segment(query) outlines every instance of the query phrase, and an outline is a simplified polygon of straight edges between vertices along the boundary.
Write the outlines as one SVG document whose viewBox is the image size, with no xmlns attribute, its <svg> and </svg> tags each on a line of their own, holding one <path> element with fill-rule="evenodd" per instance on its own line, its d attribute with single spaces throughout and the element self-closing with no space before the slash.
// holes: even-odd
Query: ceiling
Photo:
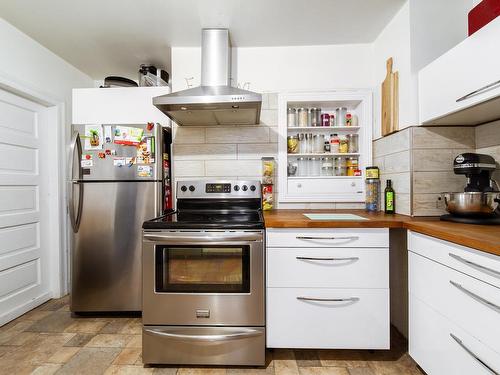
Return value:
<svg viewBox="0 0 500 375">
<path fill-rule="evenodd" d="M 233 46 L 243 47 L 258 46 L 281 46 L 365 43 L 372 42 L 406 0 L 179 0 L 1 0 L 0 5 L 0 15 L 7 21 L 67 61 L 95 79 L 101 79 L 108 75 L 121 75 L 136 79 L 138 67 L 142 63 L 151 63 L 169 69 L 171 46 L 199 46 L 202 27 L 229 27 Z"/>
</svg>

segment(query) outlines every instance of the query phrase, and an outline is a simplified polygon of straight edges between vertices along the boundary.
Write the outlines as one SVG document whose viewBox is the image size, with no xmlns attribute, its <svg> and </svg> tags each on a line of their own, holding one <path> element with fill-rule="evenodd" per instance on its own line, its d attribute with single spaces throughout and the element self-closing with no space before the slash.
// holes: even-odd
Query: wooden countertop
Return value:
<svg viewBox="0 0 500 375">
<path fill-rule="evenodd" d="M 382 212 L 370 213 L 363 210 L 279 210 L 264 211 L 264 216 L 266 228 L 404 228 L 444 240 L 500 256 L 500 226 L 476 225 L 464 224 L 440 221 L 438 217 L 422 217 L 414 218 L 403 215 L 387 215 Z M 320 220 L 311 220 L 304 216 L 303 213 L 342 213 L 358 215 L 369 220 L 336 221 Z"/>
</svg>

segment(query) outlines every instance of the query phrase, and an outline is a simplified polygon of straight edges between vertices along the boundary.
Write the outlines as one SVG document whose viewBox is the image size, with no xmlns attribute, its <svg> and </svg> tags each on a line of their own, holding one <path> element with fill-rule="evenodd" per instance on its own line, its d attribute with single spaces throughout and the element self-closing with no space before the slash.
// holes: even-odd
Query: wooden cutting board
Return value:
<svg viewBox="0 0 500 375">
<path fill-rule="evenodd" d="M 393 65 L 393 61 L 392 57 L 387 60 L 386 67 L 387 67 L 386 76 L 381 87 L 381 115 L 382 136 L 390 134 L 398 130 L 399 126 L 399 95 L 398 91 L 399 81 L 399 77 L 398 72 L 392 72 Z"/>
</svg>

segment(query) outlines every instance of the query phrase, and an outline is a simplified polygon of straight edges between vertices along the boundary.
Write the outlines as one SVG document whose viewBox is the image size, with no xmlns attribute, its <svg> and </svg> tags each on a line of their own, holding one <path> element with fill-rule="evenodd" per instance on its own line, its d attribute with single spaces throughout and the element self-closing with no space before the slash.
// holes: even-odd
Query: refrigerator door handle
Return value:
<svg viewBox="0 0 500 375">
<path fill-rule="evenodd" d="M 72 138 L 70 149 L 71 159 L 71 175 L 73 180 L 71 186 L 71 192 L 69 196 L 69 214 L 72 227 L 73 231 L 77 234 L 79 227 L 81 218 L 81 214 L 83 202 L 83 184 L 79 183 L 83 176 L 82 168 L 81 167 L 80 162 L 82 154 L 82 149 L 81 140 L 78 132 L 74 132 Z M 78 209 L 75 217 L 74 196 L 74 188 L 77 183 L 79 187 Z M 75 152 L 77 152 L 78 160 L 78 172 L 77 181 L 75 181 Z"/>
</svg>

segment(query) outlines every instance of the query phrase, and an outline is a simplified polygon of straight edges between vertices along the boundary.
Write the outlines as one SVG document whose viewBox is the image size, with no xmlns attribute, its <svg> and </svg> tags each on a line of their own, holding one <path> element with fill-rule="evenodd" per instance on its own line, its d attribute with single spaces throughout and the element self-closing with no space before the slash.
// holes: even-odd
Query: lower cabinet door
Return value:
<svg viewBox="0 0 500 375">
<path fill-rule="evenodd" d="M 389 289 L 335 289 L 303 288 L 267 288 L 267 346 L 273 348 L 314 348 L 337 349 L 389 349 L 390 345 L 389 300 Z"/>
<path fill-rule="evenodd" d="M 464 375 L 500 374 L 500 355 L 467 333 L 415 296 L 410 293 L 409 336 L 409 354 L 421 367 L 429 375 L 441 375 L 445 374 Z"/>
</svg>

